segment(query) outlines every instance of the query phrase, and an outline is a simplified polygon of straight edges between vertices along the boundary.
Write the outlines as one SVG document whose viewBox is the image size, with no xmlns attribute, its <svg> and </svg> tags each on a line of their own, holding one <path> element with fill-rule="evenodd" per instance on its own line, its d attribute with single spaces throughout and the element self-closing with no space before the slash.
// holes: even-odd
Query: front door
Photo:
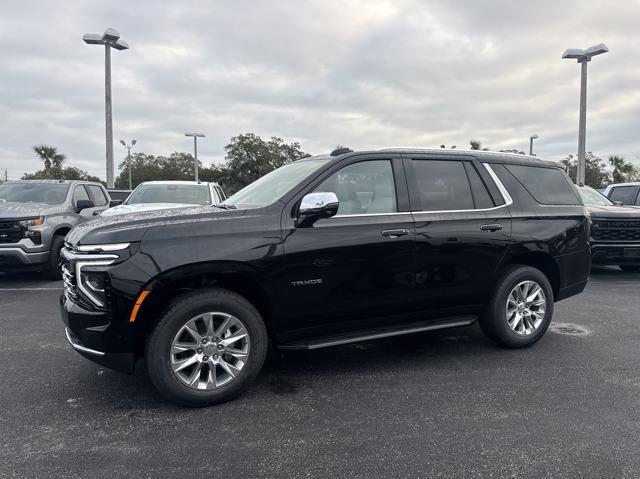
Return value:
<svg viewBox="0 0 640 479">
<path fill-rule="evenodd" d="M 511 227 L 511 220 L 506 199 L 502 195 L 487 169 L 479 162 L 471 157 L 432 157 L 415 155 L 405 159 L 413 215 L 416 225 L 416 303 L 426 316 L 435 318 L 479 313 L 490 298 L 497 269 L 507 250 Z"/>
<path fill-rule="evenodd" d="M 379 323 L 380 318 L 413 310 L 413 285 L 412 258 L 414 243 L 414 224 L 408 205 L 405 174 L 401 159 L 391 155 L 350 158 L 327 172 L 305 192 L 335 192 L 340 202 L 337 216 L 319 220 L 311 226 L 295 228 L 295 218 L 283 218 L 285 265 L 285 283 L 281 288 L 290 308 L 285 327 L 290 332 L 284 340 L 356 329 Z"/>
</svg>

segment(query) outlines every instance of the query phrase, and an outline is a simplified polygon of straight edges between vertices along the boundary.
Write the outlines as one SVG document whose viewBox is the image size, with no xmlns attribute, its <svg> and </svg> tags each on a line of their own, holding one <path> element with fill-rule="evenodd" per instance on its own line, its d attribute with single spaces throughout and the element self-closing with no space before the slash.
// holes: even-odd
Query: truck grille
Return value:
<svg viewBox="0 0 640 479">
<path fill-rule="evenodd" d="M 622 242 L 640 242 L 640 220 L 593 220 L 592 235 L 593 239 L 601 241 Z"/>
<path fill-rule="evenodd" d="M 23 232 L 22 228 L 16 220 L 12 220 L 0 219 L 0 243 L 18 243 L 23 236 Z"/>
<path fill-rule="evenodd" d="M 67 299 L 74 302 L 78 302 L 78 297 L 76 279 L 74 273 L 70 270 L 69 265 L 64 263 L 61 266 L 64 285 L 64 294 Z"/>
</svg>

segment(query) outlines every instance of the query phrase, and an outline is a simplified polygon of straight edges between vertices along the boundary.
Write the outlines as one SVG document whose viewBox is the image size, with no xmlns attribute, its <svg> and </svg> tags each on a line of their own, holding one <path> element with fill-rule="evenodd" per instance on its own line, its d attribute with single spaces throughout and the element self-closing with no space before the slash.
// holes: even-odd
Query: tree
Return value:
<svg viewBox="0 0 640 479">
<path fill-rule="evenodd" d="M 194 169 L 194 159 L 192 155 L 188 153 L 174 152 L 169 157 L 161 156 L 157 157 L 140 152 L 136 152 L 131 155 L 131 162 L 132 184 L 134 188 L 142 182 L 156 180 L 162 181 L 173 180 L 193 180 L 195 176 Z M 116 188 L 124 189 L 128 189 L 129 185 L 129 171 L 127 159 L 126 158 L 118 165 L 119 173 L 115 181 Z M 199 160 L 199 176 L 203 181 L 207 181 L 210 176 L 206 171 L 208 169 L 202 168 L 202 164 Z"/>
<path fill-rule="evenodd" d="M 470 140 L 470 146 L 471 150 L 478 150 L 487 151 L 490 149 L 487 147 L 483 148 L 481 142 L 476 140 Z"/>
<path fill-rule="evenodd" d="M 521 150 L 515 149 L 506 149 L 504 150 L 500 150 L 500 152 L 504 153 L 508 153 L 525 155 L 525 152 Z"/>
<path fill-rule="evenodd" d="M 606 165 L 603 160 L 595 155 L 591 151 L 586 154 L 585 184 L 596 189 L 601 189 L 611 182 L 611 178 Z M 577 159 L 572 155 L 570 155 L 561 162 L 567 167 L 567 171 L 572 180 L 575 182 L 577 173 Z"/>
<path fill-rule="evenodd" d="M 66 159 L 66 155 L 61 154 L 57 152 L 57 148 L 55 147 L 43 144 L 32 146 L 33 150 L 44 163 L 45 170 L 48 170 L 52 168 L 57 169 L 61 169 L 63 164 Z"/>
<path fill-rule="evenodd" d="M 609 164 L 613 167 L 612 178 L 613 183 L 623 183 L 637 180 L 639 176 L 639 170 L 632 164 L 625 161 L 624 157 L 617 155 L 609 155 L 608 160 Z"/>
<path fill-rule="evenodd" d="M 89 174 L 85 171 L 72 166 L 61 168 L 57 168 L 51 167 L 48 169 L 39 170 L 33 173 L 25 173 L 21 178 L 25 180 L 42 179 L 80 180 L 101 182 L 100 178 Z"/>
<path fill-rule="evenodd" d="M 443 148 L 443 149 L 447 148 L 445 144 L 443 144 L 439 146 L 441 147 L 439 148 Z M 457 146 L 453 145 L 448 148 L 452 149 L 456 149 L 456 147 Z"/>
<path fill-rule="evenodd" d="M 210 169 L 206 169 L 203 174 L 208 175 L 210 179 L 220 183 L 226 194 L 230 195 L 273 170 L 301 158 L 311 156 L 301 151 L 299 142 L 286 143 L 282 138 L 273 137 L 268 140 L 264 140 L 259 136 L 252 133 L 245 133 L 232 138 L 230 143 L 225 147 L 225 163 L 221 165 L 213 165 Z"/>
</svg>

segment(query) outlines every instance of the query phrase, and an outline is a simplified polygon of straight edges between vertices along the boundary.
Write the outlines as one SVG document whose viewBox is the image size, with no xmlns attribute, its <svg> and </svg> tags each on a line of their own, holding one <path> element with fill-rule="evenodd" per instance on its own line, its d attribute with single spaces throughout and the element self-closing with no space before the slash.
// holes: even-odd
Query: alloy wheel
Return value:
<svg viewBox="0 0 640 479">
<path fill-rule="evenodd" d="M 207 312 L 190 319 L 181 327 L 171 342 L 170 362 L 173 373 L 182 383 L 190 388 L 200 390 L 213 390 L 229 383 L 237 377 L 247 362 L 250 351 L 250 337 L 244 324 L 235 316 L 222 312 Z"/>
<path fill-rule="evenodd" d="M 537 331 L 544 319 L 546 308 L 546 299 L 545 294 L 541 286 L 533 280 L 527 280 L 517 284 L 511 291 L 508 297 L 506 307 L 506 319 L 510 329 L 519 335 L 525 336 L 530 335 Z"/>
</svg>

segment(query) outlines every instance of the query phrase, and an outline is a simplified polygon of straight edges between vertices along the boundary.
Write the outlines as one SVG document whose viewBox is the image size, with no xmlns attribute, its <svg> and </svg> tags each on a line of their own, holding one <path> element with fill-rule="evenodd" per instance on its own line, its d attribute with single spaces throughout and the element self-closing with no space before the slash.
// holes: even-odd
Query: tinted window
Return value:
<svg viewBox="0 0 640 479">
<path fill-rule="evenodd" d="M 66 198 L 69 184 L 45 183 L 30 182 L 18 183 L 12 183 L 8 182 L 0 185 L 0 203 L 4 202 L 33 203 L 59 204 L 64 202 Z"/>
<path fill-rule="evenodd" d="M 76 186 L 73 193 L 73 202 L 74 206 L 79 200 L 90 200 L 89 196 L 84 186 L 80 185 L 81 186 Z"/>
<path fill-rule="evenodd" d="M 636 187 L 634 186 L 620 186 L 612 188 L 609 198 L 613 201 L 619 201 L 625 204 L 633 204 L 633 195 L 635 191 Z"/>
<path fill-rule="evenodd" d="M 640 195 L 639 193 L 636 199 L 635 204 L 636 206 L 640 206 Z"/>
<path fill-rule="evenodd" d="M 539 204 L 553 204 L 557 205 L 576 204 L 580 204 L 578 199 L 573 190 L 572 186 L 562 170 L 555 168 L 551 168 L 517 165 L 505 165 L 508 170 L 524 187 Z"/>
<path fill-rule="evenodd" d="M 225 200 L 226 197 L 221 187 L 217 186 L 213 186 L 216 191 L 221 201 Z"/>
<path fill-rule="evenodd" d="M 87 190 L 88 189 L 95 206 L 103 206 L 108 203 L 107 199 L 103 192 L 102 188 L 94 185 L 86 185 Z"/>
<path fill-rule="evenodd" d="M 397 211 L 395 187 L 391 163 L 389 160 L 372 160 L 352 164 L 343 168 L 329 177 L 314 190 L 318 192 L 335 192 L 340 202 L 337 215 L 393 213 Z"/>
<path fill-rule="evenodd" d="M 467 162 L 466 166 L 468 177 L 471 187 L 475 208 L 481 208 L 479 209 L 490 208 L 495 206 L 490 196 L 485 184 L 473 165 Z"/>
<path fill-rule="evenodd" d="M 424 160 L 413 160 L 413 167 L 421 201 L 421 210 L 426 211 L 466 210 L 475 208 L 468 178 L 463 163 L 458 161 Z"/>
</svg>

